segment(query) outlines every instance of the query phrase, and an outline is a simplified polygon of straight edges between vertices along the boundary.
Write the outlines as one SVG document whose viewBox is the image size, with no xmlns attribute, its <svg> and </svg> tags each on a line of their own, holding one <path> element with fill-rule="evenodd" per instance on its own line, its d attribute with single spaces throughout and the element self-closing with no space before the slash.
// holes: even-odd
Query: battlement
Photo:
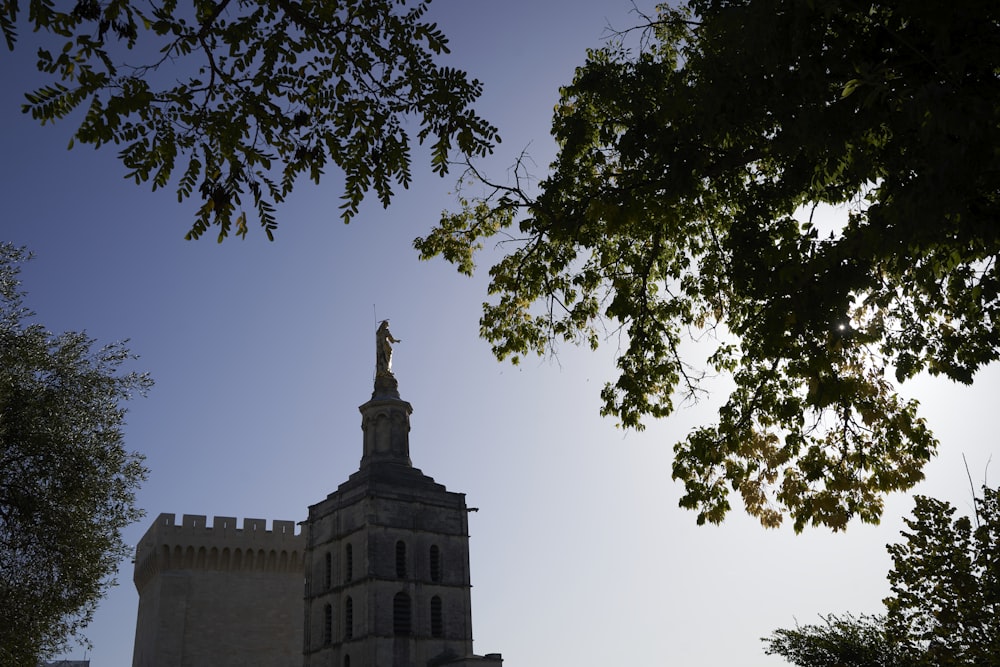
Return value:
<svg viewBox="0 0 1000 667">
<path fill-rule="evenodd" d="M 271 530 L 267 530 L 267 519 L 243 518 L 241 529 L 236 517 L 214 516 L 210 526 L 205 515 L 182 515 L 179 525 L 174 513 L 160 513 L 136 546 L 134 580 L 139 591 L 155 573 L 167 570 L 180 570 L 290 572 L 302 574 L 302 554 L 305 543 L 304 534 L 296 532 L 296 522 L 285 520 L 273 520 Z"/>
<path fill-rule="evenodd" d="M 176 515 L 172 513 L 161 513 L 154 522 L 146 535 L 158 528 L 165 529 L 171 528 L 234 531 L 238 532 L 245 531 L 249 534 L 261 535 L 268 533 L 283 536 L 295 536 L 295 522 L 287 520 L 273 520 L 271 532 L 266 529 L 267 519 L 243 518 L 243 529 L 237 527 L 239 522 L 236 517 L 214 516 L 211 527 L 207 524 L 207 515 L 196 515 L 182 514 L 182 524 L 176 524 Z"/>
</svg>

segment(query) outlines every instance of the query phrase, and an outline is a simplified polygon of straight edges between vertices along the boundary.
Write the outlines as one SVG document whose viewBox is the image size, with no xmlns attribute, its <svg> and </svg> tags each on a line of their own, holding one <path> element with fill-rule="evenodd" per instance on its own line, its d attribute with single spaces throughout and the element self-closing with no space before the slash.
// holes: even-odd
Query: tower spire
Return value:
<svg viewBox="0 0 1000 667">
<path fill-rule="evenodd" d="M 500 654 L 473 655 L 469 561 L 468 509 L 463 494 L 451 492 L 410 464 L 408 438 L 412 406 L 400 398 L 391 367 L 392 344 L 401 342 L 390 334 L 386 320 L 377 327 L 375 388 L 370 400 L 361 406 L 364 452 L 360 468 L 322 501 L 310 507 L 304 530 L 306 536 L 304 661 L 305 667 L 424 667 L 428 665 L 459 667 L 503 667 Z"/>
<path fill-rule="evenodd" d="M 393 344 L 402 342 L 390 333 L 388 320 L 382 320 L 376 332 L 376 368 L 372 398 L 358 409 L 362 414 L 362 429 L 364 433 L 364 449 L 361 465 L 362 469 L 373 463 L 386 462 L 412 466 L 409 451 L 408 437 L 410 428 L 409 416 L 412 412 L 412 405 L 401 399 L 398 389 L 398 383 L 392 371 Z"/>
</svg>

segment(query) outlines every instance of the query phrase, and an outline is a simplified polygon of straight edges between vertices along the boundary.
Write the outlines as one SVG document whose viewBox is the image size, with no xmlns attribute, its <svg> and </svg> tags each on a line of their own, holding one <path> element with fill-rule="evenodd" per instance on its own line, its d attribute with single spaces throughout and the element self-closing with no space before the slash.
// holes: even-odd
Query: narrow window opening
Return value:
<svg viewBox="0 0 1000 667">
<path fill-rule="evenodd" d="M 430 565 L 430 577 L 433 582 L 440 582 L 442 573 L 440 548 L 436 545 L 431 545 L 429 557 Z"/>
<path fill-rule="evenodd" d="M 324 608 L 323 645 L 330 645 L 332 642 L 333 614 L 332 605 L 326 604 Z"/>
<path fill-rule="evenodd" d="M 353 548 L 351 544 L 347 544 L 345 547 L 345 581 L 350 582 L 353 578 Z"/>
<path fill-rule="evenodd" d="M 332 586 L 332 553 L 327 552 L 325 556 L 325 562 L 324 585 L 325 589 L 329 590 Z"/>
<path fill-rule="evenodd" d="M 350 655 L 346 655 L 344 656 L 343 665 L 345 667 L 350 667 L 351 663 L 350 659 Z"/>
<path fill-rule="evenodd" d="M 430 601 L 431 623 L 431 633 L 433 637 L 438 638 L 443 637 L 443 625 L 442 602 L 440 596 L 433 596 Z"/>
<path fill-rule="evenodd" d="M 405 578 L 407 574 L 406 559 L 406 543 L 401 540 L 396 542 L 396 574 L 398 578 Z"/>
<path fill-rule="evenodd" d="M 349 640 L 353 638 L 353 603 L 352 598 L 348 596 L 345 601 L 344 628 L 344 635 L 346 640 Z"/>
<path fill-rule="evenodd" d="M 395 595 L 393 602 L 393 617 L 394 635 L 411 635 L 411 601 L 409 596 L 405 592 L 400 592 Z"/>
</svg>

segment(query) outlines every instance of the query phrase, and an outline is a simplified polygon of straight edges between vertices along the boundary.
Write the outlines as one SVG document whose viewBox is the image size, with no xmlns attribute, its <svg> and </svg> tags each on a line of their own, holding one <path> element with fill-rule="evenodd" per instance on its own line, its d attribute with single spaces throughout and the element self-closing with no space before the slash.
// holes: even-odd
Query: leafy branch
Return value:
<svg viewBox="0 0 1000 667">
<path fill-rule="evenodd" d="M 64 118 L 76 108 L 87 109 L 73 140 L 94 145 L 116 144 L 128 177 L 157 189 L 174 183 L 179 202 L 194 196 L 202 201 L 187 237 L 195 240 L 215 226 L 219 242 L 233 233 L 245 237 L 248 217 L 256 217 L 269 239 L 277 228 L 276 206 L 284 201 L 303 175 L 318 184 L 329 164 L 344 172 L 344 188 L 340 206 L 340 219 L 349 223 L 370 191 L 387 207 L 397 186 L 409 187 L 413 141 L 404 126 L 417 121 L 416 143 L 430 142 L 432 171 L 446 174 L 450 156 L 483 157 L 500 141 L 496 129 L 470 108 L 482 92 L 482 84 L 456 69 L 439 65 L 436 60 L 448 53 L 447 37 L 424 18 L 430 1 L 352 0 L 341 3 L 304 3 L 291 0 L 199 0 L 190 8 L 179 8 L 176 0 L 156 4 L 132 0 L 79 0 L 71 12 L 58 11 L 46 0 L 28 0 L 28 25 L 44 38 L 62 39 L 62 50 L 39 49 L 38 68 L 57 79 L 27 94 L 23 110 L 42 122 Z M 10 49 L 15 47 L 21 1 L 4 2 L 0 24 Z M 142 64 L 126 64 L 124 54 L 141 55 L 158 52 Z M 254 212 L 243 208 L 247 198 Z"/>
</svg>

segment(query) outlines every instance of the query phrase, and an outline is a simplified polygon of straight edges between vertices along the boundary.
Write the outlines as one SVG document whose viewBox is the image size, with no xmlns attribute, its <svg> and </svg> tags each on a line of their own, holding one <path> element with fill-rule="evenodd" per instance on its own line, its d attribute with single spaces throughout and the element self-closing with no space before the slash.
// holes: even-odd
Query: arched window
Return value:
<svg viewBox="0 0 1000 667">
<path fill-rule="evenodd" d="M 349 640 L 353 638 L 353 603 L 352 599 L 349 595 L 345 600 L 344 627 L 344 634 L 345 640 Z"/>
<path fill-rule="evenodd" d="M 350 667 L 351 663 L 350 659 L 350 655 L 346 655 L 344 656 L 343 665 L 345 667 Z"/>
<path fill-rule="evenodd" d="M 396 544 L 396 574 L 398 578 L 405 578 L 407 574 L 406 559 L 406 543 L 400 539 Z"/>
<path fill-rule="evenodd" d="M 345 545 L 345 552 L 344 575 L 346 582 L 350 582 L 353 577 L 353 549 L 352 544 L 349 543 Z"/>
<path fill-rule="evenodd" d="M 328 552 L 325 555 L 324 587 L 324 590 L 329 590 L 332 586 L 332 554 Z"/>
<path fill-rule="evenodd" d="M 394 596 L 393 605 L 393 626 L 395 635 L 411 635 L 411 601 L 409 595 L 404 592 L 399 592 Z"/>
<path fill-rule="evenodd" d="M 326 604 L 324 608 L 323 645 L 330 645 L 332 642 L 333 614 L 332 605 Z"/>
<path fill-rule="evenodd" d="M 429 560 L 430 568 L 430 577 L 433 582 L 440 582 L 442 575 L 442 567 L 440 550 L 437 545 L 432 545 L 430 548 Z"/>
<path fill-rule="evenodd" d="M 442 602 L 440 596 L 432 596 L 430 603 L 431 635 L 436 638 L 443 637 L 443 625 Z"/>
</svg>

